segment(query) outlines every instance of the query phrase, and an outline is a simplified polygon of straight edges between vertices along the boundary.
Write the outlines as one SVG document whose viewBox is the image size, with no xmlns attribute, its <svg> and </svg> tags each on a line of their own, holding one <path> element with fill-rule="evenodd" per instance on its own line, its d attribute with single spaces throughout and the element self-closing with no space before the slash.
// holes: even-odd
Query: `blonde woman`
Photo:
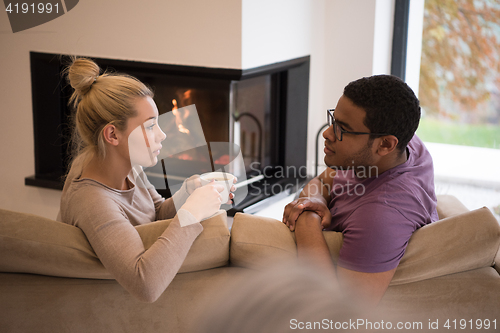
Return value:
<svg viewBox="0 0 500 333">
<path fill-rule="evenodd" d="M 156 164 L 158 155 L 166 136 L 158 126 L 158 111 L 153 98 L 153 93 L 142 83 L 131 76 L 105 73 L 101 75 L 99 66 L 90 59 L 80 58 L 74 60 L 67 70 L 67 77 L 74 91 L 70 101 L 76 106 L 75 125 L 75 134 L 80 147 L 67 176 L 62 194 L 59 220 L 82 229 L 103 265 L 125 289 L 142 301 L 153 302 L 162 294 L 178 271 L 193 242 L 203 229 L 199 221 L 212 215 L 220 209 L 222 186 L 213 184 L 199 187 L 199 180 L 186 181 L 174 197 L 164 200 L 141 173 L 141 168 Z M 149 249 L 145 250 L 141 239 L 134 226 L 172 217 L 172 223 Z M 174 201 L 180 209 L 176 212 Z"/>
</svg>

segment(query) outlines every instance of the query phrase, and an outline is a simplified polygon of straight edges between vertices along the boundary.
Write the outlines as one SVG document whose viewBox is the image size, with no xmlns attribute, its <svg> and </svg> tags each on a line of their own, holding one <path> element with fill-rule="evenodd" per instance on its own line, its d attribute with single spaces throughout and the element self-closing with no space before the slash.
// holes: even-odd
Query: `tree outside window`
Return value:
<svg viewBox="0 0 500 333">
<path fill-rule="evenodd" d="M 423 111 L 423 116 L 417 133 L 424 141 L 483 147 L 500 149 L 500 3 L 496 0 L 425 0 L 419 90 L 419 97 Z"/>
</svg>

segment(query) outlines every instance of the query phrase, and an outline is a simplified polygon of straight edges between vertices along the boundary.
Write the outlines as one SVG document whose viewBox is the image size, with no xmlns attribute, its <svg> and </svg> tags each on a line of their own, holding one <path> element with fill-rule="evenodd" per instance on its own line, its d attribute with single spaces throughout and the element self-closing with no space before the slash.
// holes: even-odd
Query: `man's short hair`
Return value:
<svg viewBox="0 0 500 333">
<path fill-rule="evenodd" d="M 364 109 L 366 113 L 364 124 L 369 128 L 370 132 L 377 133 L 388 133 L 394 135 L 399 141 L 397 147 L 402 153 L 418 128 L 421 112 L 419 101 L 410 87 L 398 77 L 389 75 L 375 75 L 370 77 L 365 77 L 349 83 L 344 89 L 344 96 L 350 99 L 355 105 Z"/>
</svg>

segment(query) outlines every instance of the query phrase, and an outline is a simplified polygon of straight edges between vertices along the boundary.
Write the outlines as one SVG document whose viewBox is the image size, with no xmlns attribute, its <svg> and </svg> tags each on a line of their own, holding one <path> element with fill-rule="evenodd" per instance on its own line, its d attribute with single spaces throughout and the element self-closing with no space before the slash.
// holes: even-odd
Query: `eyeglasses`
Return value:
<svg viewBox="0 0 500 333">
<path fill-rule="evenodd" d="M 342 141 L 344 133 L 356 135 L 368 135 L 379 136 L 390 135 L 392 134 L 384 133 L 377 133 L 361 132 L 357 132 L 347 131 L 345 130 L 335 121 L 334 114 L 335 109 L 331 109 L 327 110 L 327 117 L 329 126 L 333 126 L 334 133 L 336 138 L 338 141 Z"/>
</svg>

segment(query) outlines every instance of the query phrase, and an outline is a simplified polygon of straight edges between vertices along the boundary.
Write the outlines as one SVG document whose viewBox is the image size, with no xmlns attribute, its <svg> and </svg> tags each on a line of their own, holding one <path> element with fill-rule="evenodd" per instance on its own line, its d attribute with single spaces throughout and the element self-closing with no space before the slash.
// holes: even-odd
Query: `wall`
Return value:
<svg viewBox="0 0 500 333">
<path fill-rule="evenodd" d="M 242 68 L 250 68 L 311 54 L 310 87 L 308 125 L 308 173 L 313 175 L 315 167 L 315 144 L 316 134 L 326 122 L 326 109 L 334 108 L 346 84 L 361 77 L 375 74 L 390 73 L 390 67 L 394 10 L 394 0 L 358 0 L 354 1 L 344 0 L 276 0 L 272 1 L 256 0 L 243 0 L 242 29 Z M 323 141 L 320 137 L 318 146 L 320 154 L 319 164 L 323 164 Z"/>
<path fill-rule="evenodd" d="M 325 2 L 324 53 L 324 60 L 321 67 L 324 73 L 323 84 L 323 106 L 319 109 L 310 109 L 309 122 L 309 128 L 316 128 L 315 133 L 326 121 L 326 109 L 335 108 L 338 100 L 342 94 L 345 86 L 350 82 L 359 78 L 376 74 L 389 74 L 391 57 L 394 8 L 394 0 L 358 0 L 354 1 L 338 0 L 329 0 Z M 312 140 L 311 133 L 308 138 L 309 156 L 314 160 L 314 148 L 315 144 Z M 323 151 L 323 141 L 321 137 L 318 145 L 320 153 Z M 323 164 L 321 153 L 319 166 Z M 324 169 L 324 165 L 320 170 Z"/>
<path fill-rule="evenodd" d="M 311 51 L 313 33 L 312 22 L 316 17 L 313 13 L 314 1 L 304 0 L 242 0 L 242 68 L 252 68 L 278 62 L 309 55 Z"/>
<path fill-rule="evenodd" d="M 309 55 L 311 56 L 310 71 L 308 130 L 308 172 L 312 173 L 314 157 L 314 140 L 310 140 L 317 131 L 325 117 L 320 116 L 320 121 L 318 117 L 324 107 L 324 61 L 325 39 L 325 1 L 295 0 L 243 0 L 242 25 L 242 68 L 251 68 Z"/>
<path fill-rule="evenodd" d="M 60 191 L 24 186 L 24 177 L 34 175 L 34 164 L 30 74 L 29 69 L 29 51 L 62 53 L 199 66 L 241 68 L 241 2 L 232 0 L 199 1 L 195 0 L 176 0 L 148 2 L 127 0 L 87 0 L 79 2 L 77 6 L 66 14 L 50 22 L 31 29 L 13 34 L 5 10 L 0 11 L 0 102 L 0 143 L 1 169 L 0 176 L 0 208 L 39 214 L 51 218 L 55 218 L 59 208 Z"/>
</svg>

